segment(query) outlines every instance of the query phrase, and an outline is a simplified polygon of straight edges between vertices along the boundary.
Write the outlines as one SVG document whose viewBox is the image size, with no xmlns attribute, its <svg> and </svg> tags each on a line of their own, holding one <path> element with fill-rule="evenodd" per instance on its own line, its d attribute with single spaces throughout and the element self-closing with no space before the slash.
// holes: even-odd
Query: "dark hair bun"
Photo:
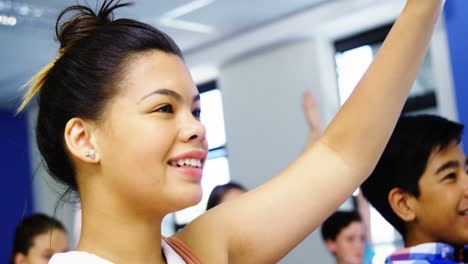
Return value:
<svg viewBox="0 0 468 264">
<path fill-rule="evenodd" d="M 71 6 L 62 11 L 58 17 L 55 29 L 56 31 L 56 36 L 60 43 L 60 49 L 65 49 L 71 47 L 76 42 L 83 38 L 92 34 L 100 27 L 113 21 L 113 11 L 118 8 L 131 5 L 133 4 L 128 2 L 123 3 L 119 0 L 104 0 L 98 12 L 96 12 L 88 6 L 78 5 Z M 66 22 L 61 23 L 62 18 L 70 14 L 71 12 L 71 16 L 67 16 Z"/>
</svg>

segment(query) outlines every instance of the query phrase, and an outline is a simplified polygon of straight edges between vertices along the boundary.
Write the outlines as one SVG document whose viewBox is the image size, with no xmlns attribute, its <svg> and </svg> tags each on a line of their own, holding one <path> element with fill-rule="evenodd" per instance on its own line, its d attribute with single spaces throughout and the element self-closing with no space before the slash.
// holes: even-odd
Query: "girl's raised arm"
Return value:
<svg viewBox="0 0 468 264">
<path fill-rule="evenodd" d="M 437 19 L 443 7 L 445 0 L 409 0 L 373 62 L 350 97 L 315 144 L 305 150 L 301 156 L 278 175 L 266 183 L 231 202 L 225 203 L 204 215 L 187 227 L 179 236 L 208 263 L 226 260 L 230 263 L 275 263 L 284 256 L 320 225 L 322 221 L 345 201 L 370 174 L 377 162 L 391 134 L 423 60 Z M 227 248 L 227 255 L 223 255 Z"/>
</svg>

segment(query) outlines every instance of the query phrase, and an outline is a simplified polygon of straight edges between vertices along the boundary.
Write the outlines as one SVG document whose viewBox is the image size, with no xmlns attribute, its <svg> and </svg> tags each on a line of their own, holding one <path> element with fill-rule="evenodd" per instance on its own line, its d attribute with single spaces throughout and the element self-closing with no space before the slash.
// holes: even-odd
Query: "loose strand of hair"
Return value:
<svg viewBox="0 0 468 264">
<path fill-rule="evenodd" d="M 29 104 L 34 97 L 39 91 L 44 84 L 48 75 L 48 74 L 53 67 L 55 63 L 55 60 L 48 64 L 43 68 L 34 76 L 27 82 L 19 88 L 21 89 L 19 90 L 26 88 L 26 87 L 30 87 L 23 97 L 20 105 L 17 109 L 16 113 L 18 114 L 22 112 Z"/>
<path fill-rule="evenodd" d="M 115 0 L 117 1 L 111 0 L 105 0 L 98 13 L 98 16 L 105 18 L 111 21 L 114 19 L 114 15 L 113 11 L 121 7 L 129 6 L 133 5 L 133 2 L 123 2 L 123 4 L 121 0 Z"/>
</svg>

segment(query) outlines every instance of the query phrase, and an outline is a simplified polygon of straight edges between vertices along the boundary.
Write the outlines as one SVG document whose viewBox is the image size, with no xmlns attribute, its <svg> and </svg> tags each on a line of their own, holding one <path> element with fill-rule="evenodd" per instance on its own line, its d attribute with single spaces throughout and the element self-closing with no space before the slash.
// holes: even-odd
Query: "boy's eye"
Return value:
<svg viewBox="0 0 468 264">
<path fill-rule="evenodd" d="M 164 113 L 173 113 L 173 109 L 172 105 L 167 104 L 169 105 L 165 105 L 155 109 L 153 112 Z"/>
<path fill-rule="evenodd" d="M 202 109 L 199 108 L 195 109 L 192 113 L 195 118 L 200 119 L 201 114 L 201 110 Z"/>
<path fill-rule="evenodd" d="M 442 179 L 445 180 L 454 180 L 456 179 L 456 175 L 455 173 L 451 173 L 447 175 Z"/>
</svg>

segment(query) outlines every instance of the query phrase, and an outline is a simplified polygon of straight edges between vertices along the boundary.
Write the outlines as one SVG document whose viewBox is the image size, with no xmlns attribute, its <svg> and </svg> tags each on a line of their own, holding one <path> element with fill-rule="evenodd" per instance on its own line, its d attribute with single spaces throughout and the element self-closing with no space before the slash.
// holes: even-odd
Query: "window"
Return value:
<svg viewBox="0 0 468 264">
<path fill-rule="evenodd" d="M 202 183 L 203 197 L 200 203 L 194 206 L 185 209 L 175 213 L 175 222 L 176 230 L 184 226 L 205 211 L 208 198 L 212 190 L 215 186 L 227 183 L 230 179 L 229 172 L 229 166 L 227 157 L 225 132 L 224 125 L 223 108 L 221 92 L 217 87 L 215 81 L 204 84 L 198 86 L 202 108 L 201 117 L 201 121 L 206 127 L 209 150 L 208 157 L 204 167 Z"/>
<path fill-rule="evenodd" d="M 340 40 L 335 42 L 335 48 L 336 52 L 335 56 L 340 103 L 343 104 L 347 99 L 372 61 L 381 46 L 383 41 L 390 30 L 392 25 L 388 25 L 368 31 L 352 37 Z M 424 61 L 418 77 L 410 91 L 410 95 L 403 109 L 403 112 L 433 113 L 437 113 L 437 105 L 435 89 L 435 81 L 433 78 L 430 53 L 429 52 Z M 387 256 L 398 248 L 403 246 L 402 239 L 397 231 L 372 207 L 370 218 L 372 241 L 375 252 L 373 263 L 384 263 Z"/>
<path fill-rule="evenodd" d="M 335 57 L 338 81 L 340 103 L 343 104 L 351 93 L 379 50 L 392 25 L 387 25 L 382 27 L 362 33 L 356 36 L 335 42 L 335 48 L 336 52 Z M 437 113 L 437 106 L 435 90 L 436 89 L 430 53 L 428 53 L 424 60 L 419 74 L 410 92 L 410 95 L 403 109 L 403 112 L 418 112 Z"/>
</svg>

